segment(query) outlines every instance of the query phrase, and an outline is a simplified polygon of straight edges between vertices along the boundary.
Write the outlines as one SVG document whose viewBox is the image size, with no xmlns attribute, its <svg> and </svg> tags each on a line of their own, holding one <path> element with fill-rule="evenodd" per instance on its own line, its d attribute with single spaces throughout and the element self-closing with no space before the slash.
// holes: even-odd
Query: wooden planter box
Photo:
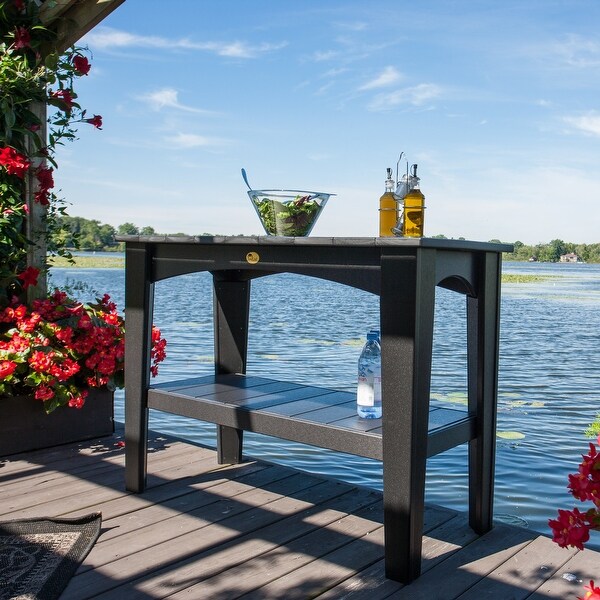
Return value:
<svg viewBox="0 0 600 600">
<path fill-rule="evenodd" d="M 91 390 L 82 409 L 66 407 L 58 408 L 49 415 L 45 413 L 42 402 L 29 396 L 19 397 L 0 397 L 0 456 L 45 448 L 110 435 L 114 432 L 113 409 L 113 393 L 107 390 Z"/>
</svg>

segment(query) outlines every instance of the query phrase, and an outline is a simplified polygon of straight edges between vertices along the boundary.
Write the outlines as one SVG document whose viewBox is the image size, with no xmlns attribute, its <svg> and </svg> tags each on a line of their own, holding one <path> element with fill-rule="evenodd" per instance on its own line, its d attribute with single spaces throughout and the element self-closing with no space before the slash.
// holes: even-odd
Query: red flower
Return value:
<svg viewBox="0 0 600 600">
<path fill-rule="evenodd" d="M 15 49 L 19 49 L 23 48 L 30 47 L 31 37 L 30 33 L 28 29 L 24 27 L 18 27 L 15 29 L 14 36 L 15 39 L 14 46 Z"/>
<path fill-rule="evenodd" d="M 22 12 L 25 8 L 24 0 L 13 0 L 13 4 L 17 11 Z"/>
<path fill-rule="evenodd" d="M 67 113 L 72 109 L 74 102 L 74 98 L 72 94 L 72 90 L 66 89 L 60 89 L 50 93 L 50 97 L 60 100 L 66 105 Z"/>
<path fill-rule="evenodd" d="M 39 350 L 34 351 L 29 359 L 29 364 L 33 370 L 39 373 L 49 373 L 53 366 L 53 361 L 54 355 L 52 351 L 47 353 Z"/>
<path fill-rule="evenodd" d="M 85 122 L 90 124 L 94 126 L 95 128 L 100 129 L 102 128 L 102 117 L 99 115 L 94 115 L 93 118 L 89 118 L 84 120 Z"/>
<path fill-rule="evenodd" d="M 30 285 L 35 286 L 37 285 L 37 279 L 40 273 L 39 269 L 30 266 L 26 268 L 23 272 L 18 275 L 18 277 L 22 282 L 23 289 L 27 289 Z"/>
<path fill-rule="evenodd" d="M 18 278 L 22 280 L 23 289 L 27 289 L 30 285 L 37 286 L 37 279 L 40 273 L 39 269 L 32 267 L 27 267 L 23 272 L 18 275 Z"/>
<path fill-rule="evenodd" d="M 590 525 L 586 515 L 581 513 L 576 507 L 573 511 L 558 510 L 558 520 L 549 520 L 549 525 L 553 531 L 553 541 L 557 543 L 560 547 L 572 546 L 582 550 L 584 549 L 583 544 L 589 540 Z"/>
<path fill-rule="evenodd" d="M 5 147 L 0 150 L 0 165 L 2 165 L 6 168 L 8 175 L 16 175 L 22 179 L 29 168 L 31 163 L 25 156 L 20 154 L 13 147 Z"/>
<path fill-rule="evenodd" d="M 87 58 L 83 56 L 79 55 L 75 55 L 73 59 L 73 64 L 76 72 L 80 75 L 87 75 L 90 70 L 91 66 Z"/>
<path fill-rule="evenodd" d="M 5 361 L 0 361 L 0 379 L 4 379 L 10 376 L 14 372 L 17 367 L 17 363 L 13 361 L 7 360 L 3 360 Z"/>
<path fill-rule="evenodd" d="M 36 171 L 36 176 L 40 188 L 46 190 L 50 189 L 54 187 L 53 173 L 53 169 L 51 168 L 40 166 Z"/>
<path fill-rule="evenodd" d="M 34 200 L 43 206 L 48 206 L 50 203 L 49 194 L 49 190 L 54 187 L 53 173 L 53 169 L 51 168 L 40 166 L 36 171 L 36 177 L 38 181 L 39 190 L 34 193 Z"/>
<path fill-rule="evenodd" d="M 80 409 L 83 407 L 86 398 L 88 394 L 87 390 L 83 390 L 77 395 L 72 395 L 68 403 L 69 407 Z"/>
<path fill-rule="evenodd" d="M 49 400 L 54 397 L 55 393 L 51 387 L 43 385 L 36 387 L 34 395 L 35 399 L 44 401 Z"/>
<path fill-rule="evenodd" d="M 595 585 L 593 580 L 591 580 L 589 586 L 585 586 L 584 589 L 588 590 L 583 598 L 578 598 L 578 600 L 600 600 L 600 587 L 596 586 Z"/>
</svg>

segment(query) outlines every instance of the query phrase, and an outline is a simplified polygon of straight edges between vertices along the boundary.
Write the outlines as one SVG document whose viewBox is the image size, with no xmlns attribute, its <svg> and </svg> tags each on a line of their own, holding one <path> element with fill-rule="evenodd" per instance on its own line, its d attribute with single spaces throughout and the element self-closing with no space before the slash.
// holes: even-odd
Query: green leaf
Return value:
<svg viewBox="0 0 600 600">
<path fill-rule="evenodd" d="M 498 438 L 508 440 L 517 440 L 522 439 L 526 437 L 523 433 L 514 431 L 498 431 L 496 435 L 497 435 Z"/>
</svg>

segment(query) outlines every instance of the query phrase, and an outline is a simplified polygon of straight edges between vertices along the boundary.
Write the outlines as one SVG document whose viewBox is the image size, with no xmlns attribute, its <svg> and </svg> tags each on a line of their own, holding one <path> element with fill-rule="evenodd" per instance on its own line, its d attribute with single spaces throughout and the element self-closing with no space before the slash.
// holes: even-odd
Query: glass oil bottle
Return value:
<svg viewBox="0 0 600 600">
<path fill-rule="evenodd" d="M 404 197 L 402 232 L 403 237 L 423 237 L 424 223 L 425 197 L 420 189 L 420 181 L 417 175 L 417 164 L 412 165 L 410 181 L 410 189 Z"/>
<path fill-rule="evenodd" d="M 397 201 L 394 192 L 395 183 L 392 178 L 392 168 L 387 168 L 387 178 L 385 182 L 385 193 L 380 197 L 379 210 L 379 237 L 389 237 L 394 236 L 393 229 L 396 225 L 398 218 L 398 212 Z"/>
</svg>

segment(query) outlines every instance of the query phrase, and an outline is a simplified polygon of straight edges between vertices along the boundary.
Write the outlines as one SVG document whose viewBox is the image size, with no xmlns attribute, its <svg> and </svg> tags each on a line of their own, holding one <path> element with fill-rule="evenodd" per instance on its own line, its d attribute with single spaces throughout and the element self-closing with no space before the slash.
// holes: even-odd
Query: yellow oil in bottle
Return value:
<svg viewBox="0 0 600 600">
<path fill-rule="evenodd" d="M 417 176 L 417 165 L 413 164 L 411 170 L 411 174 L 410 179 L 411 183 L 409 191 L 404 198 L 402 235 L 406 237 L 423 237 L 424 223 L 425 197 L 420 189 L 419 180 Z"/>
<path fill-rule="evenodd" d="M 424 203 L 425 197 L 417 186 L 407 194 L 404 199 L 404 209 L 403 236 L 408 237 L 423 237 L 424 215 L 424 211 L 425 207 Z"/>
<path fill-rule="evenodd" d="M 398 219 L 398 210 L 396 198 L 393 192 L 394 186 L 394 182 L 392 179 L 392 171 L 389 167 L 387 170 L 387 178 L 385 184 L 385 192 L 381 197 L 379 203 L 379 237 L 390 237 L 394 235 L 392 229 L 396 226 Z"/>
</svg>

